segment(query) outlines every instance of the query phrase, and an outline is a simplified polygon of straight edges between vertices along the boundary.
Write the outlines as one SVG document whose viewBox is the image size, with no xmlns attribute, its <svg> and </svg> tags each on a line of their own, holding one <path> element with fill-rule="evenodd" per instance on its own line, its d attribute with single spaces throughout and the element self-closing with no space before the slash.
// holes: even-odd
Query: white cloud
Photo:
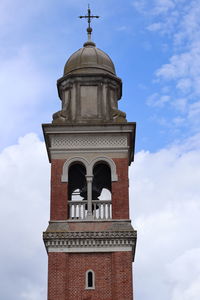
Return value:
<svg viewBox="0 0 200 300">
<path fill-rule="evenodd" d="M 200 248 L 195 248 L 185 252 L 184 254 L 177 258 L 167 266 L 168 277 L 170 282 L 173 286 L 172 295 L 171 300 L 178 300 L 180 299 L 185 300 L 191 299 L 189 300 L 198 300 L 200 292 L 200 266 L 198 262 L 200 261 Z M 173 271 L 176 270 L 176 272 Z"/>
<path fill-rule="evenodd" d="M 139 12 L 142 13 L 145 11 L 146 5 L 146 1 L 144 0 L 138 0 L 140 1 L 136 0 L 132 2 L 133 7 Z"/>
<path fill-rule="evenodd" d="M 159 21 L 158 23 L 154 23 L 148 26 L 147 29 L 150 31 L 157 31 L 161 29 L 162 25 Z"/>
<path fill-rule="evenodd" d="M 137 1 L 137 0 L 132 2 L 133 7 L 139 12 L 142 13 L 146 13 L 147 11 L 153 15 L 166 14 L 169 10 L 173 9 L 175 5 L 174 1 L 170 0 L 154 0 L 150 3 L 146 0 Z"/>
<path fill-rule="evenodd" d="M 200 125 L 200 101 L 198 101 L 194 103 L 189 106 L 188 117 L 188 118 L 190 121 L 191 122 L 195 125 L 196 123 L 196 125 Z M 199 128 L 198 126 L 197 130 Z"/>
<path fill-rule="evenodd" d="M 191 51 L 172 56 L 169 63 L 164 65 L 159 69 L 156 72 L 156 76 L 167 80 L 182 79 L 189 81 L 190 79 L 190 84 L 192 79 L 197 77 L 200 73 L 199 69 L 200 65 L 200 52 L 199 47 L 195 47 L 189 50 Z"/>
<path fill-rule="evenodd" d="M 200 0 L 186 1 L 163 1 L 159 0 L 153 2 L 151 10 L 148 13 L 151 19 L 151 24 L 147 26 L 148 30 L 167 36 L 171 54 L 167 63 L 162 64 L 155 72 L 156 80 L 153 82 L 157 84 L 157 91 L 147 99 L 147 104 L 152 106 L 161 108 L 167 105 L 169 109 L 173 110 L 173 124 L 179 126 L 185 126 L 184 123 L 188 122 L 188 127 L 186 130 L 195 132 L 200 129 L 199 114 L 200 79 L 200 38 L 199 34 L 200 30 L 200 23 L 199 19 L 200 7 Z M 163 88 L 167 87 L 168 92 L 163 95 Z M 148 2 L 146 1 L 143 6 L 146 7 L 146 14 Z"/>
<path fill-rule="evenodd" d="M 187 105 L 187 98 L 178 98 L 177 100 L 176 98 L 172 104 L 177 110 L 184 113 L 186 111 Z M 177 118 L 179 118 L 178 116 Z"/>
<path fill-rule="evenodd" d="M 1 68 L 0 73 L 1 107 L 2 114 L 0 120 L 1 147 L 14 140 L 22 130 L 27 130 L 22 133 L 29 131 L 34 130 L 34 126 L 38 126 L 41 121 L 40 119 L 42 115 L 45 121 L 45 115 L 49 111 L 49 107 L 51 107 L 51 102 L 46 109 L 46 111 L 40 109 L 46 102 L 46 97 L 51 94 L 53 85 L 49 86 L 50 79 L 48 74 L 44 74 L 44 72 L 35 61 L 32 56 L 28 47 L 21 47 L 14 56 L 11 56 L 6 58 L 0 57 Z"/>
<path fill-rule="evenodd" d="M 148 97 L 147 102 L 148 105 L 156 107 L 163 107 L 166 103 L 170 101 L 170 96 L 168 95 L 160 95 L 157 93 L 156 93 L 152 94 L 152 95 Z"/>
<path fill-rule="evenodd" d="M 167 13 L 169 10 L 174 8 L 175 6 L 175 5 L 174 1 L 170 0 L 154 0 L 154 3 L 152 7 L 153 7 L 153 13 L 157 15 L 160 14 Z"/>
<path fill-rule="evenodd" d="M 18 144 L 9 147 L 0 153 L 0 190 L 1 208 L 0 215 L 1 237 L 2 241 L 0 250 L 1 254 L 0 285 L 0 298 L 8 300 L 14 299 L 19 300 L 26 299 L 43 300 L 46 296 L 46 261 L 47 259 L 41 236 L 42 232 L 46 228 L 49 214 L 49 166 L 44 143 L 40 142 L 35 134 L 29 134 L 19 140 Z"/>
<path fill-rule="evenodd" d="M 200 190 L 200 171 L 199 167 L 200 163 L 200 159 L 199 134 L 181 144 L 172 146 L 154 153 L 142 151 L 136 154 L 135 162 L 130 171 L 130 179 L 131 209 L 134 221 L 133 222 L 138 231 L 138 241 L 136 253 L 135 270 L 135 279 L 136 299 L 142 299 L 165 300 L 170 299 L 177 300 L 184 299 L 197 300 L 199 296 L 200 274 L 200 267 L 196 268 L 193 273 L 186 271 L 181 279 L 179 267 L 177 269 L 177 264 L 183 262 L 183 267 L 186 270 L 193 268 L 193 264 L 199 262 L 199 252 L 200 244 L 197 231 L 200 225 L 200 204 L 199 200 Z M 192 259 L 187 259 L 189 252 Z"/>
</svg>

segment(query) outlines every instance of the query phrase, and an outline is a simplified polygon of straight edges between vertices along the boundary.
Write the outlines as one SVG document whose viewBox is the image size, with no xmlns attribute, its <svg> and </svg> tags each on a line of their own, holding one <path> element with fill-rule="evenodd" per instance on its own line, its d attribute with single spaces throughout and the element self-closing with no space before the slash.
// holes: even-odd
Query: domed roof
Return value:
<svg viewBox="0 0 200 300">
<path fill-rule="evenodd" d="M 64 75 L 67 75 L 69 73 L 77 74 L 94 73 L 110 73 L 114 75 L 115 75 L 115 68 L 113 63 L 109 56 L 104 52 L 96 47 L 95 43 L 91 42 L 93 41 L 87 41 L 83 46 L 83 48 L 79 49 L 79 50 L 72 54 L 66 63 L 64 69 Z"/>
</svg>

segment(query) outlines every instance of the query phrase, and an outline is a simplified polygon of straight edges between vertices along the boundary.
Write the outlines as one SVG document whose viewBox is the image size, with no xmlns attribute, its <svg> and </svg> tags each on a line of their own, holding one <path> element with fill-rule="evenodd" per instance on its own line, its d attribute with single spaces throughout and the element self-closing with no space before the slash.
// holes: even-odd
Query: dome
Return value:
<svg viewBox="0 0 200 300">
<path fill-rule="evenodd" d="M 64 69 L 64 75 L 67 75 L 69 73 L 77 74 L 94 73 L 110 73 L 114 75 L 115 75 L 115 68 L 113 63 L 109 56 L 104 52 L 96 47 L 95 43 L 89 41 L 84 44 L 83 48 L 79 49 L 79 50 L 72 54 L 66 63 Z"/>
</svg>

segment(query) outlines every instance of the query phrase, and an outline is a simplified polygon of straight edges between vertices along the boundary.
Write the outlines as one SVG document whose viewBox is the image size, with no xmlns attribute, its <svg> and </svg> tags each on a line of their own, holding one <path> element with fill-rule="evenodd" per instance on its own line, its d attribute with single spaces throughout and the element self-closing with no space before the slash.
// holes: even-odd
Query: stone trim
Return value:
<svg viewBox="0 0 200 300">
<path fill-rule="evenodd" d="M 68 182 L 68 172 L 70 165 L 74 162 L 81 162 L 85 167 L 87 171 L 87 167 L 89 164 L 88 160 L 85 159 L 85 158 L 78 156 L 76 157 L 74 157 L 69 159 L 64 163 L 63 168 L 63 172 L 61 177 L 61 181 L 64 182 Z"/>
<path fill-rule="evenodd" d="M 96 163 L 101 162 L 105 162 L 109 165 L 111 172 L 111 180 L 114 181 L 118 181 L 118 178 L 116 170 L 116 165 L 112 159 L 104 156 L 100 156 L 102 157 L 97 157 L 91 161 L 91 162 L 88 169 L 89 173 L 89 174 L 93 174 L 93 169 Z"/>
<path fill-rule="evenodd" d="M 104 123 L 78 124 L 72 123 L 59 125 L 57 124 L 42 124 L 45 140 L 45 142 L 50 162 L 52 158 L 61 158 L 71 153 L 78 153 L 82 152 L 91 153 L 100 153 L 104 152 L 113 153 L 123 153 L 129 157 L 129 164 L 133 159 L 133 153 L 135 138 L 135 133 L 136 123 L 127 122 L 123 123 Z M 57 136 L 56 140 L 61 136 L 60 142 L 65 144 L 61 145 L 58 145 L 54 137 Z M 70 143 L 70 145 L 65 147 L 66 143 Z M 66 137 L 66 140 L 63 142 L 63 137 Z M 68 136 L 72 140 L 67 141 Z M 56 142 L 56 145 L 52 146 L 52 140 L 54 144 Z M 79 139 L 80 148 L 77 143 Z M 81 145 L 84 140 L 83 147 Z M 86 139 L 89 139 L 87 144 Z M 76 140 L 72 142 L 74 135 L 74 140 Z M 71 142 L 73 145 L 71 149 Z M 126 139 L 126 146 L 125 143 L 125 137 Z M 101 143 L 102 140 L 105 143 Z M 99 139 L 100 136 L 101 142 Z"/>
<path fill-rule="evenodd" d="M 53 247 L 49 246 L 51 247 L 48 247 L 48 253 L 52 252 L 61 253 L 59 252 L 70 253 L 97 253 L 114 252 L 133 252 L 133 250 L 131 246 L 125 246 L 121 247 L 121 246 L 116 247 L 111 246 L 107 247 L 81 247 L 83 248 L 77 247 L 72 248 L 64 247 L 56 247 L 58 248 Z"/>
<path fill-rule="evenodd" d="M 97 157 L 91 161 L 90 162 L 84 158 L 80 156 L 79 156 L 68 159 L 63 166 L 63 170 L 61 178 L 62 183 L 63 182 L 68 182 L 68 172 L 70 165 L 74 162 L 82 162 L 84 165 L 86 169 L 86 175 L 89 176 L 93 176 L 93 169 L 94 165 L 98 162 L 105 162 L 109 165 L 111 172 L 111 181 L 118 181 L 118 177 L 116 171 L 116 166 L 114 162 L 111 158 L 104 156 Z"/>
<path fill-rule="evenodd" d="M 86 271 L 85 276 L 85 289 L 90 290 L 94 290 L 95 288 L 95 272 L 91 269 L 90 269 Z M 88 275 L 89 272 L 93 273 L 92 274 L 92 283 L 93 283 L 91 287 L 89 286 Z"/>
<path fill-rule="evenodd" d="M 110 148 L 127 147 L 127 136 L 115 136 L 107 135 L 109 136 L 104 135 L 100 136 L 89 136 L 85 134 L 83 135 L 70 135 L 61 134 L 57 135 L 52 135 L 51 140 L 51 147 L 54 149 L 81 149 L 79 148 L 88 149 L 93 148 L 93 149 L 97 148 L 98 149 L 103 147 L 106 148 Z"/>
<path fill-rule="evenodd" d="M 89 232 L 44 232 L 43 237 L 47 252 L 66 252 L 70 253 L 79 252 L 83 253 L 86 252 L 105 252 L 128 251 L 132 251 L 134 258 L 135 249 L 137 232 L 133 230 L 131 231 L 111 231 Z"/>
</svg>

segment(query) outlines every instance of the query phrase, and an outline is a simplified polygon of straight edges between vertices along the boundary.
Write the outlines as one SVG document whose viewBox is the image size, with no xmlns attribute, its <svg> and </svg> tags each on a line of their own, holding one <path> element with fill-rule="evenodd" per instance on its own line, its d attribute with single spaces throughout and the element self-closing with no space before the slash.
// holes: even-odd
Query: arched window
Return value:
<svg viewBox="0 0 200 300">
<path fill-rule="evenodd" d="M 86 173 L 86 169 L 84 165 L 82 163 L 78 162 L 73 162 L 70 166 L 68 172 L 68 185 L 69 215 L 70 219 L 85 219 L 85 217 L 87 213 L 87 190 Z"/>
<path fill-rule="evenodd" d="M 71 200 L 77 200 L 76 197 L 77 196 L 81 196 L 84 200 L 87 199 L 87 188 L 86 179 L 85 174 L 86 176 L 86 170 L 85 166 L 78 162 L 75 162 L 77 163 L 73 163 L 69 168 L 68 181 L 69 182 L 68 189 L 68 199 Z"/>
<path fill-rule="evenodd" d="M 88 270 L 86 273 L 86 289 L 95 289 L 95 275 L 93 271 L 92 270 Z"/>
<path fill-rule="evenodd" d="M 94 165 L 93 170 L 92 192 L 92 207 L 93 215 L 95 219 L 111 219 L 112 217 L 112 190 L 111 171 L 110 167 L 106 162 L 102 161 L 99 161 Z"/>
<path fill-rule="evenodd" d="M 92 192 L 92 199 L 95 200 L 99 199 L 99 197 L 101 194 L 103 189 L 107 189 L 108 191 L 112 192 L 111 177 L 111 173 L 110 166 L 103 162 L 100 162 L 96 163 L 93 169 L 93 173 Z"/>
</svg>

